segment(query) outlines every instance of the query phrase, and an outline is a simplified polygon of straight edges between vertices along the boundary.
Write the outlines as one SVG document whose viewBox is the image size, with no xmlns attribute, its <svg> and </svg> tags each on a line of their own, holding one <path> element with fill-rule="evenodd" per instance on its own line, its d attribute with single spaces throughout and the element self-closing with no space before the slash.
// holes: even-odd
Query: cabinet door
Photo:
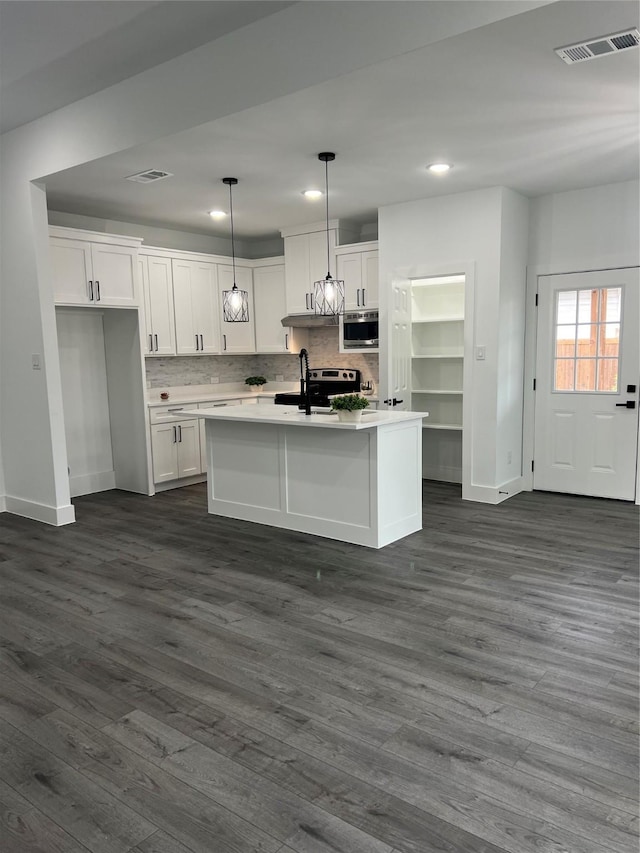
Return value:
<svg viewBox="0 0 640 853">
<path fill-rule="evenodd" d="M 50 251 L 53 282 L 54 301 L 58 304 L 81 305 L 91 304 L 94 294 L 92 280 L 91 251 L 89 243 L 83 241 L 62 239 L 52 237 L 50 241 Z"/>
<path fill-rule="evenodd" d="M 137 266 L 137 251 L 129 247 L 103 244 L 91 244 L 91 256 L 92 260 L 94 296 L 97 304 L 113 307 L 134 306 L 138 305 Z"/>
<path fill-rule="evenodd" d="M 307 235 L 309 248 L 309 270 L 310 274 L 309 285 L 309 289 L 313 292 L 315 281 L 325 279 L 328 271 L 335 275 L 336 255 L 335 257 L 336 233 L 334 229 L 329 229 L 329 258 L 327 258 L 327 235 L 326 231 L 311 233 Z"/>
<path fill-rule="evenodd" d="M 345 309 L 354 311 L 363 307 L 362 296 L 362 253 L 338 254 L 336 267 L 337 271 L 337 278 L 344 280 L 345 286 Z"/>
<path fill-rule="evenodd" d="M 200 348 L 199 352 L 206 354 L 218 353 L 220 349 L 219 329 L 217 305 L 217 270 L 215 264 L 197 263 L 192 263 L 192 287 L 193 299 L 192 303 L 193 317 L 193 326 L 199 337 Z"/>
<path fill-rule="evenodd" d="M 378 251 L 370 251 L 362 254 L 362 290 L 361 297 L 362 307 L 371 308 L 378 308 L 379 294 Z"/>
<path fill-rule="evenodd" d="M 176 349 L 178 354 L 195 355 L 205 353 L 217 353 L 219 349 L 218 341 L 216 267 L 212 264 L 202 264 L 190 261 L 182 261 L 173 259 L 172 264 L 175 321 Z"/>
<path fill-rule="evenodd" d="M 249 322 L 224 322 L 223 305 L 223 292 L 232 289 L 234 281 L 233 276 L 233 266 L 218 266 L 218 287 L 219 295 L 218 302 L 221 336 L 221 352 L 226 353 L 252 353 L 256 351 L 255 345 L 254 308 L 252 271 L 250 268 L 236 267 L 236 282 L 238 289 L 247 291 L 249 307 Z"/>
<path fill-rule="evenodd" d="M 153 257 L 147 257 L 147 275 L 143 283 L 143 288 L 145 292 L 145 313 L 147 317 L 147 345 L 151 347 L 152 355 L 175 355 L 175 326 L 173 296 L 173 286 L 171 260 L 167 258 Z"/>
<path fill-rule="evenodd" d="M 143 309 L 144 327 L 141 331 L 144 355 L 147 356 L 153 354 L 153 342 L 151 318 L 151 311 L 149 301 L 148 272 L 148 267 L 147 258 L 143 256 L 138 258 L 138 270 L 142 291 L 142 303 Z"/>
<path fill-rule="evenodd" d="M 200 453 L 200 432 L 198 419 L 194 419 L 181 422 L 177 424 L 178 436 L 177 446 L 178 448 L 178 473 L 179 477 L 187 477 L 202 473 L 202 469 Z"/>
<path fill-rule="evenodd" d="M 254 289 L 254 304 L 256 347 L 256 353 L 278 353 L 287 352 L 287 331 L 280 322 L 287 312 L 285 289 L 285 265 L 255 267 L 253 271 Z"/>
<path fill-rule="evenodd" d="M 304 234 L 285 238 L 285 272 L 286 294 L 286 313 L 292 314 L 310 312 L 312 308 L 310 301 L 310 291 L 309 243 L 308 235 Z"/>
<path fill-rule="evenodd" d="M 178 459 L 177 426 L 174 422 L 173 423 L 151 425 L 151 442 L 154 483 L 158 483 L 178 479 Z"/>
</svg>

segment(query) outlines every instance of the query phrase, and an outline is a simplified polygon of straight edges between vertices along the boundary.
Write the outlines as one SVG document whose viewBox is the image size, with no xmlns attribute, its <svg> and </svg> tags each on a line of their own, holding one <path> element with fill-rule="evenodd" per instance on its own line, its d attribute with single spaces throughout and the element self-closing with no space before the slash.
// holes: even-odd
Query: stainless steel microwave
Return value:
<svg viewBox="0 0 640 853">
<path fill-rule="evenodd" d="M 378 311 L 357 311 L 355 312 L 348 312 L 343 315 L 341 326 L 342 332 L 342 350 L 356 349 L 379 348 L 379 316 Z"/>
</svg>

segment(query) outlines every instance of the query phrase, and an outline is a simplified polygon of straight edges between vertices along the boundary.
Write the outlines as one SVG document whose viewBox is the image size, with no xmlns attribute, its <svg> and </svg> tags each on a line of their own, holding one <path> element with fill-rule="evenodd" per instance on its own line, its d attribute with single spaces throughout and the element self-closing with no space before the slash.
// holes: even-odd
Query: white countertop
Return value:
<svg viewBox="0 0 640 853">
<path fill-rule="evenodd" d="M 240 388 L 219 388 L 215 386 L 183 386 L 166 389 L 158 388 L 147 391 L 147 406 L 150 408 L 208 402 L 219 402 L 230 400 L 256 399 L 260 398 L 273 399 L 276 393 L 285 392 L 298 392 L 300 383 L 278 383 L 274 382 L 269 384 L 273 390 L 263 390 L 259 392 L 247 390 L 247 386 L 243 384 Z M 168 399 L 160 399 L 160 393 L 166 390 L 169 395 Z M 377 402 L 379 397 L 371 395 L 367 395 L 370 402 Z"/>
<path fill-rule="evenodd" d="M 215 402 L 223 401 L 233 399 L 245 399 L 262 397 L 272 399 L 277 392 L 263 392 L 227 391 L 229 392 L 216 393 L 170 394 L 169 398 L 165 400 L 159 399 L 148 400 L 147 404 L 150 408 L 155 407 L 173 405 L 180 405 L 210 401 Z"/>
<path fill-rule="evenodd" d="M 296 408 L 285 406 L 239 406 L 214 409 L 184 410 L 180 415 L 203 418 L 207 420 L 221 420 L 306 427 L 316 427 L 347 430 L 357 430 L 368 429 L 388 424 L 421 419 L 428 416 L 429 413 L 379 410 L 363 411 L 362 420 L 358 423 L 343 423 L 338 421 L 337 414 L 329 411 L 307 415 Z"/>
</svg>

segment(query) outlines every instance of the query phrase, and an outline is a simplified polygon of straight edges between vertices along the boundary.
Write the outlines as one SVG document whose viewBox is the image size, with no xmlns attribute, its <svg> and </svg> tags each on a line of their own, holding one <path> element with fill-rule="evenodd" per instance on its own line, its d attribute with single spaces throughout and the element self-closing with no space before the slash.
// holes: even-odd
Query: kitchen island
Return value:
<svg viewBox="0 0 640 853">
<path fill-rule="evenodd" d="M 208 511 L 213 514 L 260 523 L 379 549 L 422 528 L 421 457 L 422 420 L 426 413 L 381 411 L 364 412 L 359 424 L 342 424 L 333 413 L 325 412 L 308 415 L 288 407 L 236 407 L 201 409 L 183 413 L 205 419 L 208 484 Z"/>
</svg>

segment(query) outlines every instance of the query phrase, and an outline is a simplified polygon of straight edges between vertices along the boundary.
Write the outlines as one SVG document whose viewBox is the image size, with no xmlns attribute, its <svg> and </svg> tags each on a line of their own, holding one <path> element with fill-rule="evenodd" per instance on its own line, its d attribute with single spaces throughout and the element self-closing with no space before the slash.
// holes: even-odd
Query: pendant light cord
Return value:
<svg viewBox="0 0 640 853">
<path fill-rule="evenodd" d="M 233 213 L 232 198 L 232 185 L 230 182 L 229 186 L 230 202 L 230 220 L 231 230 L 232 252 L 233 283 L 233 287 L 236 288 L 236 273 L 235 258 L 234 235 Z"/>
<path fill-rule="evenodd" d="M 330 263 L 329 229 L 329 215 L 328 192 L 328 160 L 325 158 L 325 190 L 326 212 L 326 229 L 327 251 L 327 280 L 331 280 Z"/>
</svg>

